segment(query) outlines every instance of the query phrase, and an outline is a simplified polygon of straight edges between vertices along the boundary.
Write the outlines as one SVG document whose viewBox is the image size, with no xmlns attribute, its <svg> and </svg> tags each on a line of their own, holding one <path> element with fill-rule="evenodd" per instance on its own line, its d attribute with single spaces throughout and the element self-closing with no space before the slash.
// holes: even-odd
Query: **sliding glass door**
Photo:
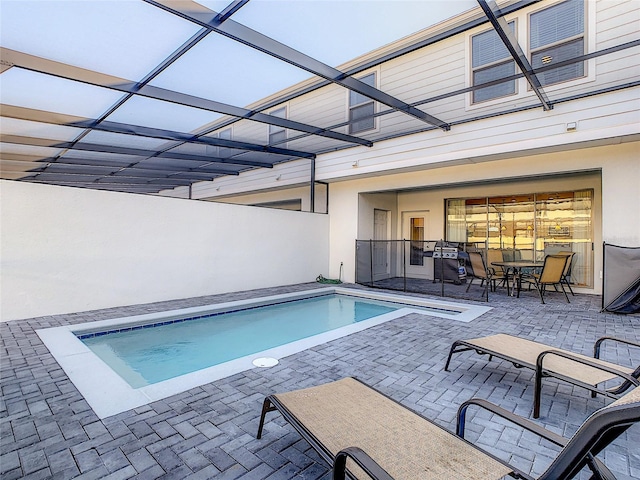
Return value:
<svg viewBox="0 0 640 480">
<path fill-rule="evenodd" d="M 543 260 L 546 255 L 562 252 L 575 252 L 571 273 L 571 280 L 576 286 L 593 287 L 593 273 L 592 190 L 527 194 L 465 199 L 447 199 L 447 240 L 470 243 L 486 243 L 490 250 L 501 250 L 504 260 Z"/>
</svg>

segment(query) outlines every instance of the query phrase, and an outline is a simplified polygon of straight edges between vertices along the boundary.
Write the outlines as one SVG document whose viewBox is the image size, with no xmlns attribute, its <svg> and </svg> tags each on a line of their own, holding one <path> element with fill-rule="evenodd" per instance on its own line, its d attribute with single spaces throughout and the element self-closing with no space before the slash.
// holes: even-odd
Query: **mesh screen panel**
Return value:
<svg viewBox="0 0 640 480">
<path fill-rule="evenodd" d="M 640 313 L 640 247 L 623 247 L 604 243 L 603 299 L 603 309 L 619 313 Z"/>
</svg>

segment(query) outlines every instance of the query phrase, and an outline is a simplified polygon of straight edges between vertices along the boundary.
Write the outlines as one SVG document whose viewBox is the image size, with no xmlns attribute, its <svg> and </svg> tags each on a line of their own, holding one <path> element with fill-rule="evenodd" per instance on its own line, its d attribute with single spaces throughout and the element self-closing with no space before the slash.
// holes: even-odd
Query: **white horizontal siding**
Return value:
<svg viewBox="0 0 640 480">
<path fill-rule="evenodd" d="M 597 66 L 597 85 L 601 88 L 608 86 L 613 83 L 624 83 L 638 80 L 640 76 L 640 61 L 637 60 L 640 58 L 640 47 L 616 53 L 609 56 L 598 59 Z"/>
<path fill-rule="evenodd" d="M 599 1 L 596 8 L 597 14 L 597 22 L 596 41 L 597 49 L 606 48 L 614 44 L 627 42 L 638 38 L 638 23 L 640 23 L 640 4 L 637 0 L 629 1 L 615 1 L 607 0 L 605 1 Z"/>
<path fill-rule="evenodd" d="M 517 157 L 517 152 L 593 141 L 625 134 L 640 134 L 640 120 L 638 100 L 629 90 L 591 97 L 578 102 L 571 102 L 557 105 L 553 110 L 545 112 L 540 108 L 457 126 L 447 133 L 435 130 L 378 143 L 373 148 L 357 147 L 319 156 L 316 167 L 316 179 L 322 181 L 344 179 L 357 175 L 379 173 L 392 170 L 424 168 L 468 162 L 480 157 L 502 155 L 510 151 Z M 280 188 L 310 181 L 309 161 L 301 160 L 283 164 L 272 170 L 261 169 L 243 173 L 239 177 L 199 183 L 194 186 L 194 198 L 234 194 L 254 190 Z M 578 122 L 577 132 L 566 132 L 566 124 L 570 122 Z M 281 180 L 275 180 L 279 173 Z"/>
<path fill-rule="evenodd" d="M 230 203 L 244 205 L 255 205 L 287 201 L 301 201 L 302 211 L 309 211 L 310 199 L 310 190 L 308 185 L 303 187 L 293 187 L 285 190 L 256 192 L 238 197 L 231 197 L 220 199 L 223 203 Z M 211 199 L 215 201 L 216 199 Z"/>
<path fill-rule="evenodd" d="M 286 147 L 296 150 L 311 152 L 326 149 L 331 150 L 341 148 L 348 144 L 340 140 L 333 140 L 315 135 L 307 135 L 299 139 L 288 142 Z"/>
<path fill-rule="evenodd" d="M 599 71 L 598 78 L 598 85 L 600 88 L 604 88 L 608 86 L 627 82 L 638 81 L 640 74 L 640 64 L 632 63 L 634 55 L 630 55 L 607 62 L 606 69 Z"/>
<path fill-rule="evenodd" d="M 620 15 L 606 20 L 602 22 L 598 22 L 598 33 L 596 37 L 596 41 L 597 49 L 601 49 L 638 39 L 638 24 L 640 21 L 640 11 L 635 11 L 625 15 Z"/>
<path fill-rule="evenodd" d="M 276 166 L 272 169 L 258 169 L 245 172 L 236 177 L 221 177 L 213 181 L 200 182 L 193 184 L 193 198 L 207 198 L 235 194 L 248 191 L 271 189 L 278 189 L 308 183 L 310 178 L 310 160 L 303 159 L 289 162 Z"/>
<path fill-rule="evenodd" d="M 466 46 L 470 35 L 486 30 L 488 26 L 483 25 L 470 32 L 450 38 L 390 61 L 370 71 L 376 71 L 381 90 L 410 103 L 465 87 L 468 65 Z M 323 127 L 329 127 L 346 121 L 348 114 L 348 91 L 336 85 L 329 85 L 287 103 L 288 119 Z M 640 18 L 640 1 L 616 2 L 607 0 L 589 4 L 589 8 L 596 13 L 596 44 L 598 49 L 638 38 L 638 22 Z M 518 82 L 517 88 L 519 93 L 496 102 L 471 106 L 472 115 L 465 113 L 465 96 L 459 96 L 420 106 L 424 111 L 447 122 L 478 116 L 531 103 L 535 96 L 523 79 Z M 610 86 L 615 77 L 607 74 L 607 68 L 621 70 L 611 62 L 615 59 L 626 59 L 628 72 L 619 71 L 626 77 L 618 77 L 625 81 L 638 75 L 631 67 L 639 64 L 638 47 L 611 56 L 597 59 L 598 76 L 595 84 L 591 83 L 586 87 L 577 82 L 546 87 L 547 93 L 555 98 L 577 94 L 589 89 Z M 254 122 L 242 121 L 234 124 L 234 139 L 264 143 L 267 137 L 268 126 Z M 400 118 L 379 118 L 382 136 L 392 135 L 404 128 L 410 128 L 414 120 L 407 115 L 404 126 Z M 537 4 L 518 13 L 518 27 L 521 37 L 526 37 L 526 20 L 528 12 L 540 10 L 544 5 Z M 323 140 L 303 144 L 309 149 L 317 147 Z M 360 136 L 374 138 L 369 131 Z M 387 106 L 379 105 L 379 110 L 387 110 Z M 346 127 L 337 130 L 346 133 Z M 289 132 L 290 137 L 299 132 Z"/>
<path fill-rule="evenodd" d="M 266 144 L 268 136 L 268 124 L 250 120 L 240 120 L 232 125 L 232 139 L 235 140 L 261 144 Z"/>
<path fill-rule="evenodd" d="M 296 121 L 315 125 L 325 127 L 341 123 L 347 121 L 347 101 L 348 95 L 345 89 L 336 85 L 332 84 L 317 90 L 312 94 L 306 95 L 294 101 L 290 102 L 290 113 L 289 118 Z"/>
<path fill-rule="evenodd" d="M 459 36 L 454 39 L 449 39 L 439 43 L 437 49 L 431 47 L 421 49 L 389 62 L 381 66 L 381 86 L 384 91 L 408 102 L 414 102 L 450 91 L 457 88 L 463 88 L 465 79 L 464 74 L 465 56 L 463 36 Z"/>
<path fill-rule="evenodd" d="M 372 148 L 358 146 L 319 156 L 316 171 L 318 180 L 333 180 L 403 168 L 426 168 L 448 162 L 455 163 L 482 155 L 493 155 L 544 145 L 560 145 L 612 136 L 615 129 L 622 133 L 637 131 L 637 88 L 558 104 L 551 112 L 544 112 L 539 108 L 454 126 L 450 132 L 435 130 L 378 143 Z M 470 36 L 490 27 L 486 24 L 468 32 L 460 34 L 390 61 L 359 75 L 375 70 L 381 90 L 406 102 L 412 103 L 468 86 L 469 72 L 468 44 Z M 640 48 L 635 47 L 588 61 L 588 77 L 543 88 L 552 101 L 640 80 Z M 586 32 L 591 51 L 633 40 L 640 36 L 640 1 L 621 1 L 602 0 L 588 3 L 589 20 Z M 266 190 L 309 180 L 309 160 L 300 160 L 279 165 L 273 170 L 261 169 L 198 184 L 196 189 L 200 198 L 259 189 Z M 470 94 L 459 95 L 420 105 L 421 110 L 447 123 L 453 123 L 540 103 L 524 79 L 516 81 L 517 94 L 478 105 L 469 105 Z M 348 114 L 348 91 L 338 85 L 329 85 L 287 102 L 287 115 L 290 119 L 326 128 L 346 121 Z M 428 127 L 426 123 L 404 114 L 395 112 L 378 118 L 377 129 L 357 135 L 371 140 Z M 268 126 L 242 120 L 234 125 L 233 138 L 265 144 Z M 306 151 L 326 150 L 345 147 L 345 143 L 315 136 L 287 142 L 286 147 Z M 508 19 L 517 18 L 519 39 L 526 48 L 528 14 L 554 2 L 544 1 L 517 12 Z M 565 123 L 578 121 L 580 126 L 577 133 L 567 134 Z M 377 105 L 378 111 L 388 110 L 385 105 Z M 296 136 L 300 132 L 290 131 L 289 136 Z M 347 132 L 345 127 L 336 130 Z M 364 58 L 350 63 L 362 62 Z"/>
<path fill-rule="evenodd" d="M 352 149 L 323 156 L 317 167 L 318 180 L 328 180 L 356 174 L 399 168 L 425 167 L 442 162 L 455 162 L 484 155 L 498 154 L 507 151 L 517 152 L 525 148 L 540 148 L 551 145 L 555 146 L 613 136 L 615 131 L 621 133 L 631 131 L 639 132 L 637 99 L 627 91 L 587 98 L 581 101 L 558 105 L 552 111 L 544 112 L 540 108 L 515 114 L 502 116 L 453 127 L 450 132 L 444 133 L 433 131 L 379 143 L 372 149 Z M 579 122 L 578 132 L 566 133 L 566 125 L 570 122 Z M 357 159 L 359 167 L 356 172 L 350 167 Z"/>
<path fill-rule="evenodd" d="M 400 112 L 396 112 L 384 116 L 379 119 L 382 131 L 384 132 L 385 136 L 390 135 L 399 134 L 407 131 L 408 130 L 414 130 L 433 127 L 433 125 L 425 121 L 420 120 Z M 428 109 L 422 108 L 421 110 L 426 112 L 434 117 L 434 110 L 430 108 Z"/>
</svg>

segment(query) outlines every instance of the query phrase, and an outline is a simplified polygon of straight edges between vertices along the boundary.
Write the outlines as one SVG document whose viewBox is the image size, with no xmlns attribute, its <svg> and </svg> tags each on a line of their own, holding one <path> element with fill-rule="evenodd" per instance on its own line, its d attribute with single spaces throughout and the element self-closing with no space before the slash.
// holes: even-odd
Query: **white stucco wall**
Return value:
<svg viewBox="0 0 640 480">
<path fill-rule="evenodd" d="M 142 195 L 136 195 L 6 181 L 0 181 L 0 261 L 0 319 L 6 320 L 80 311 L 312 281 L 321 273 L 327 277 L 329 246 L 329 218 L 324 215 Z"/>
<path fill-rule="evenodd" d="M 604 241 L 617 245 L 631 247 L 640 247 L 640 143 L 634 143 L 626 155 L 612 155 L 608 156 L 602 167 L 603 213 L 603 233 Z"/>
</svg>

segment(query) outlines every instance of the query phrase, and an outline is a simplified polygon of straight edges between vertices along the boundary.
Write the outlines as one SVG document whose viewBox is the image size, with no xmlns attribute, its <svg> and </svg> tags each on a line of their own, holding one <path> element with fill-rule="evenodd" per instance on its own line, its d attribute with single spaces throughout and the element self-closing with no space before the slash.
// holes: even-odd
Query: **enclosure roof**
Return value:
<svg viewBox="0 0 640 480">
<path fill-rule="evenodd" d="M 502 16 L 535 3 L 531 0 L 500 2 L 500 9 L 493 0 L 423 1 L 378 0 L 361 1 L 301 1 L 237 0 L 233 1 L 147 0 L 125 1 L 1 0 L 1 122 L 0 178 L 13 180 L 136 193 L 154 193 L 303 158 L 313 160 L 319 154 L 356 146 L 369 147 L 380 140 L 436 129 L 445 133 L 457 125 L 481 118 L 471 115 L 455 118 L 433 114 L 430 107 L 441 100 L 469 93 L 477 87 L 454 88 L 440 95 L 409 102 L 359 79 L 366 70 L 482 24 L 497 31 L 520 70 L 509 79 L 525 77 L 534 95 L 523 108 L 551 109 L 555 103 L 572 100 L 545 92 L 528 61 Z M 325 125 L 279 110 L 287 101 L 331 84 L 359 98 L 371 98 L 379 104 L 375 117 L 397 115 L 403 127 L 390 131 L 382 128 L 359 135 L 348 133 L 348 122 Z M 638 46 L 637 40 L 564 61 L 568 64 Z M 239 123 L 259 125 L 243 138 L 229 137 L 229 127 Z M 609 88 L 627 88 L 634 85 L 619 84 Z M 276 134 L 286 130 L 286 139 Z"/>
</svg>

